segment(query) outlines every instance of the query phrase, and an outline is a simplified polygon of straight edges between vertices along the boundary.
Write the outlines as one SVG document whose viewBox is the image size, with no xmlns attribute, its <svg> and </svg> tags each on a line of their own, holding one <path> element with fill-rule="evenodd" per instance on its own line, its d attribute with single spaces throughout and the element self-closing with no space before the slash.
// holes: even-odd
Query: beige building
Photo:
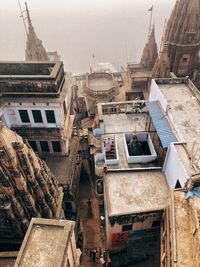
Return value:
<svg viewBox="0 0 200 267">
<path fill-rule="evenodd" d="M 172 192 L 171 193 L 169 203 L 166 208 L 162 220 L 160 237 L 161 235 L 161 261 L 160 266 L 162 267 L 189 266 L 198 267 L 200 264 L 199 252 L 200 246 L 199 213 L 200 211 L 200 197 L 195 196 L 191 199 L 186 199 L 186 195 L 185 191 L 177 190 Z"/>
<path fill-rule="evenodd" d="M 97 112 L 97 104 L 99 103 L 110 102 L 114 101 L 115 97 L 118 93 L 118 85 L 113 76 L 111 73 L 103 72 L 93 72 L 95 73 L 88 74 L 86 77 L 86 81 L 84 90 L 85 96 L 86 105 L 88 113 L 90 116 L 94 116 Z"/>
<path fill-rule="evenodd" d="M 17 267 L 55 267 L 75 267 L 79 266 L 79 259 L 80 255 L 79 250 L 76 249 L 75 239 L 74 232 L 74 222 L 70 221 L 39 219 L 33 218 L 31 222 L 27 231 L 19 252 L 14 266 Z"/>
</svg>

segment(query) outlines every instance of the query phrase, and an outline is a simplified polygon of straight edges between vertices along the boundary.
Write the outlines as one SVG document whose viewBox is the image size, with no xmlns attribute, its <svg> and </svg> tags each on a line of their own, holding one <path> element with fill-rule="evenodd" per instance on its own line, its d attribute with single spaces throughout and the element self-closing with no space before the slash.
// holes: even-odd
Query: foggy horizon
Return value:
<svg viewBox="0 0 200 267">
<path fill-rule="evenodd" d="M 143 0 L 139 1 L 127 0 L 63 0 L 51 1 L 28 0 L 27 2 L 33 26 L 38 37 L 42 42 L 47 51 L 57 51 L 65 65 L 65 72 L 81 73 L 89 71 L 89 65 L 93 60 L 92 56 L 95 55 L 95 62 L 110 62 L 116 65 L 116 67 L 124 66 L 129 61 L 139 62 L 141 54 L 148 37 L 150 14 L 148 10 L 152 5 L 154 6 L 153 17 L 155 28 L 156 39 L 159 49 L 165 18 L 168 19 L 176 1 L 174 0 L 165 0 L 161 1 L 157 0 Z M 1 36 L 0 47 L 0 61 L 13 61 L 18 60 L 23 61 L 25 57 L 26 35 L 17 0 L 1 0 L 0 11 L 0 32 Z M 20 1 L 23 10 L 24 8 L 24 1 Z"/>
</svg>

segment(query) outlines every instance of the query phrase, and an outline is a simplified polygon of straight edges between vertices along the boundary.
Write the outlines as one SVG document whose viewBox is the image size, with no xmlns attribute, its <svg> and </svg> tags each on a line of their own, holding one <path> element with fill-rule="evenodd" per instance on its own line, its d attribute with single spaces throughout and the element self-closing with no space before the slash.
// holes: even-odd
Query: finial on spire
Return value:
<svg viewBox="0 0 200 267">
<path fill-rule="evenodd" d="M 29 12 L 27 2 L 25 2 L 26 11 L 27 17 L 27 18 L 29 25 L 31 25 L 31 21 Z"/>
<path fill-rule="evenodd" d="M 22 18 L 25 30 L 27 35 L 28 35 L 28 33 L 25 21 L 26 19 L 25 17 L 24 19 L 24 14 L 22 13 L 26 12 L 26 10 L 22 10 L 22 9 L 21 5 L 20 0 L 18 0 L 18 3 L 21 15 L 19 16 Z"/>
<path fill-rule="evenodd" d="M 151 32 L 152 19 L 153 13 L 153 5 L 147 10 L 151 12 L 150 15 L 150 21 L 149 25 L 148 38 L 150 36 Z"/>
</svg>

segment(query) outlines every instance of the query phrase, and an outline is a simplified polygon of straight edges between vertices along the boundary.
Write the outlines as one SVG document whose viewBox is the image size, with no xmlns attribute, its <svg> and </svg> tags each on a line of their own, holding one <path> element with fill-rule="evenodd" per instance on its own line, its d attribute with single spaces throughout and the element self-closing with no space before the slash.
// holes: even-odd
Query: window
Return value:
<svg viewBox="0 0 200 267">
<path fill-rule="evenodd" d="M 28 143 L 29 143 L 33 150 L 34 151 L 38 151 L 37 145 L 35 141 L 28 141 Z"/>
<path fill-rule="evenodd" d="M 128 224 L 130 225 L 123 225 L 122 228 L 122 232 L 129 231 L 133 230 L 132 229 L 132 224 Z"/>
<path fill-rule="evenodd" d="M 49 152 L 49 148 L 48 143 L 47 141 L 40 141 L 40 144 L 42 152 Z"/>
<path fill-rule="evenodd" d="M 54 153 L 55 152 L 61 152 L 61 146 L 59 141 L 52 141 L 52 145 Z"/>
<path fill-rule="evenodd" d="M 42 123 L 43 122 L 41 112 L 40 110 L 32 110 L 32 112 L 35 124 L 36 123 Z"/>
<path fill-rule="evenodd" d="M 45 112 L 46 114 L 47 122 L 50 123 L 56 123 L 54 111 L 52 110 L 46 110 Z"/>
<path fill-rule="evenodd" d="M 160 220 L 156 221 L 153 221 L 152 226 L 153 227 L 160 227 Z"/>
<path fill-rule="evenodd" d="M 29 123 L 30 121 L 29 117 L 28 112 L 27 110 L 19 110 L 19 114 L 22 122 L 25 123 Z"/>
</svg>

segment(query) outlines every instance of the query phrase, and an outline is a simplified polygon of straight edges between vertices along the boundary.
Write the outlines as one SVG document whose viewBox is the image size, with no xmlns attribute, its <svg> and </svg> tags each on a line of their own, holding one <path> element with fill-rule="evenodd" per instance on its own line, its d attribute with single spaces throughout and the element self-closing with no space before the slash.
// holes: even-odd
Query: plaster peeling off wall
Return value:
<svg viewBox="0 0 200 267">
<path fill-rule="evenodd" d="M 167 154 L 163 168 L 163 171 L 166 177 L 168 184 L 171 189 L 175 188 L 177 181 L 179 180 L 180 183 L 183 188 L 185 183 L 189 177 L 186 171 L 175 147 L 172 143 L 168 149 L 168 150 Z"/>
<path fill-rule="evenodd" d="M 168 105 L 167 101 L 159 88 L 159 87 L 155 81 L 154 78 L 151 83 L 150 91 L 149 100 L 150 101 L 159 101 L 165 113 L 168 109 Z"/>
</svg>

